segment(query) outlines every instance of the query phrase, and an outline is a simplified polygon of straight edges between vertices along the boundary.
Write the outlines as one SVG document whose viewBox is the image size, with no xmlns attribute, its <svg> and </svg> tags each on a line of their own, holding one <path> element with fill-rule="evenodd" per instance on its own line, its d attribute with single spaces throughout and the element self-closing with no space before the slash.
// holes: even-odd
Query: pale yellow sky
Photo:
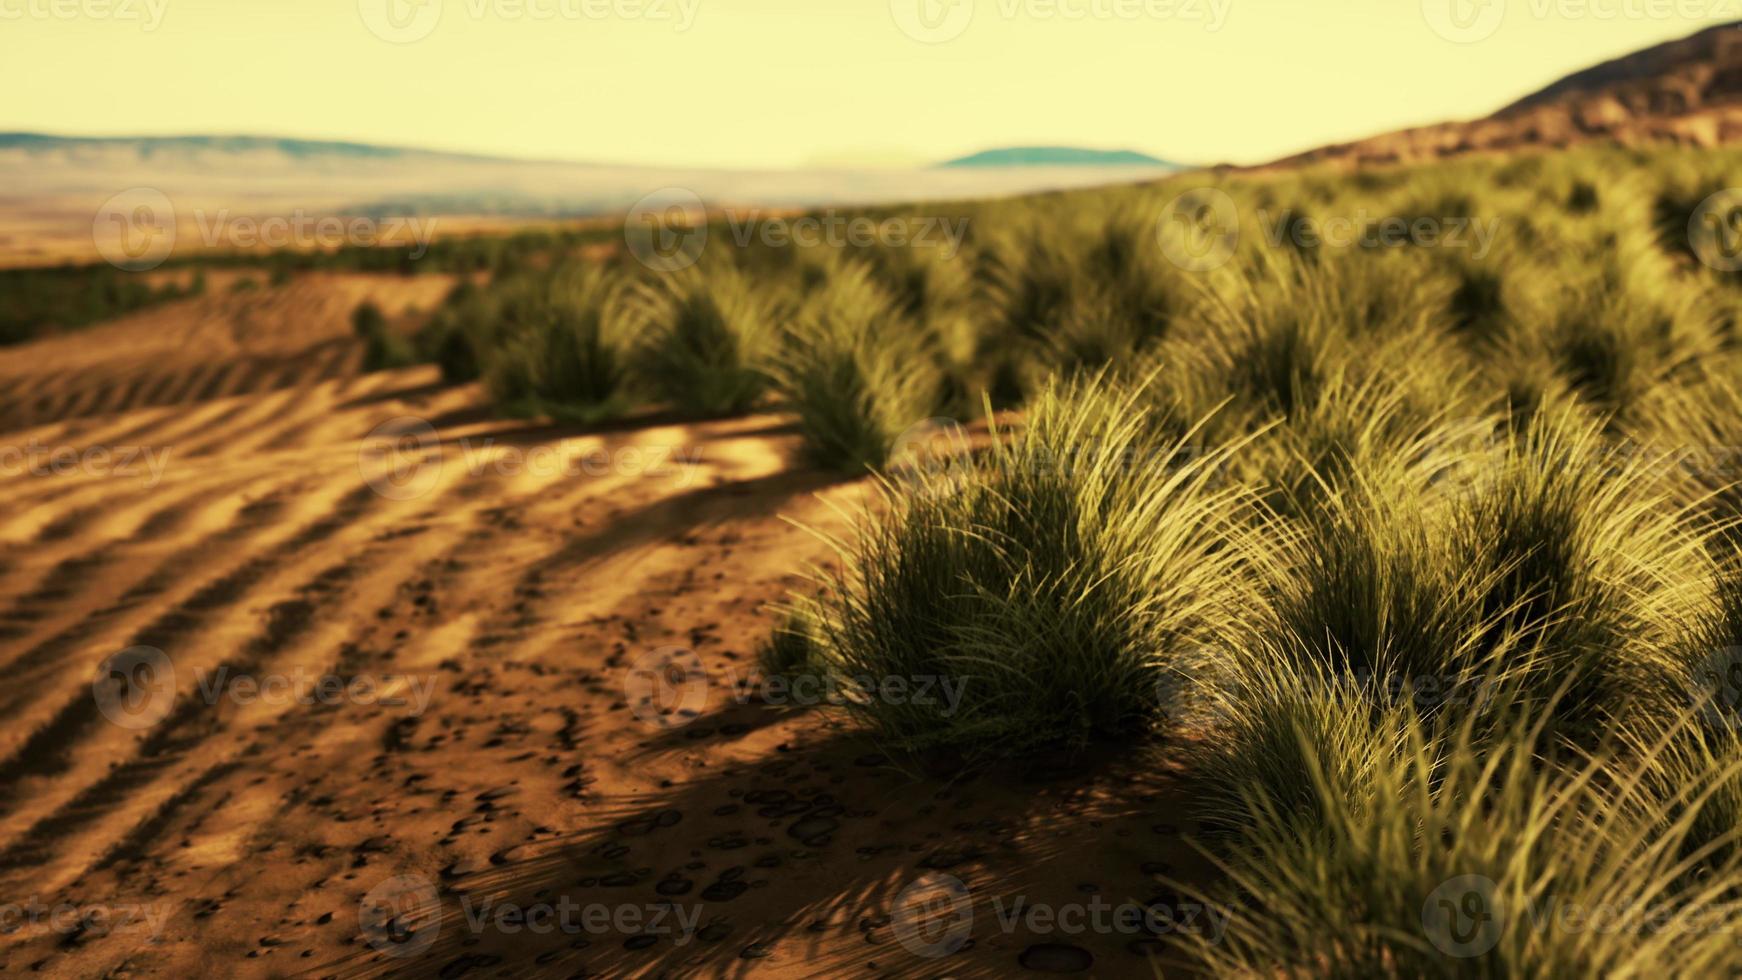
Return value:
<svg viewBox="0 0 1742 980">
<path fill-rule="evenodd" d="M 996 146 L 1043 143 L 1136 149 L 1188 163 L 1257 162 L 1328 142 L 1420 123 L 1482 115 L 1570 71 L 1723 21 L 1732 0 L 0 0 L 0 129 L 79 134 L 245 133 L 354 140 L 516 156 L 712 167 L 786 167 L 818 162 L 937 160 Z"/>
</svg>

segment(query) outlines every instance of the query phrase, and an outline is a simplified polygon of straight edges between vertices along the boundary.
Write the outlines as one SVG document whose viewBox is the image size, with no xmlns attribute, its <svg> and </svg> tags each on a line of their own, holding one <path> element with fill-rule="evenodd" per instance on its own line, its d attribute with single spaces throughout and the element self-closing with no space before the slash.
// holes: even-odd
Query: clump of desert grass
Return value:
<svg viewBox="0 0 1742 980">
<path fill-rule="evenodd" d="M 1737 865 L 1718 855 L 1723 842 L 1693 843 L 1695 812 L 1657 794 L 1651 775 L 1661 755 L 1589 758 L 1559 767 L 1541 765 L 1541 716 L 1513 707 L 1500 727 L 1469 717 L 1429 721 L 1402 708 L 1382 716 L 1337 711 L 1333 700 L 1289 708 L 1269 733 L 1272 756 L 1302 766 L 1286 776 L 1289 788 L 1306 802 L 1290 810 L 1287 799 L 1249 795 L 1241 801 L 1239 836 L 1216 856 L 1226 881 L 1203 897 L 1226 910 L 1228 926 L 1215 934 L 1182 932 L 1178 943 L 1198 971 L 1217 976 L 1300 975 L 1349 977 L 1702 975 L 1733 968 L 1738 911 L 1732 899 Z M 1688 788 L 1688 799 L 1705 799 L 1729 773 L 1703 769 Z M 1592 926 L 1603 916 L 1606 928 L 1571 928 L 1565 910 Z"/>
<path fill-rule="evenodd" d="M 629 406 L 631 384 L 626 327 L 619 281 L 597 267 L 579 264 L 567 266 L 550 275 L 533 275 L 502 293 L 495 309 L 495 319 L 473 328 L 494 335 L 485 346 L 480 373 L 493 400 L 508 413 L 523 416 L 544 416 L 573 421 L 594 421 L 619 414 Z"/>
<path fill-rule="evenodd" d="M 817 650 L 811 616 L 806 606 L 796 605 L 780 609 L 781 620 L 757 649 L 757 667 L 766 678 L 792 678 L 811 675 L 817 668 Z"/>
<path fill-rule="evenodd" d="M 446 384 L 462 384 L 478 380 L 482 373 L 482 352 L 486 346 L 486 333 L 498 314 L 497 292 L 482 290 L 469 281 L 461 281 L 448 295 L 415 340 L 420 359 L 437 365 Z"/>
<path fill-rule="evenodd" d="M 1694 506 L 1725 539 L 1733 553 L 1739 540 L 1737 523 L 1742 517 L 1742 363 L 1733 352 L 1705 359 L 1698 371 L 1679 384 L 1660 386 L 1624 434 L 1637 451 L 1657 460 L 1682 503 Z"/>
<path fill-rule="evenodd" d="M 1139 406 L 1142 391 L 1093 378 L 1043 389 L 1018 430 L 995 427 L 991 446 L 969 466 L 914 473 L 908 481 L 883 483 L 881 516 L 867 513 L 850 539 L 837 542 L 843 570 L 824 574 L 814 629 L 822 661 L 844 676 L 919 679 L 951 685 L 961 696 L 951 704 L 868 700 L 852 707 L 880 740 L 901 752 L 941 752 L 973 762 L 1016 757 L 1040 748 L 1080 749 L 1098 741 L 1130 738 L 1157 725 L 1172 666 L 1198 646 L 1224 641 L 1236 627 L 1255 556 L 1253 495 L 1219 478 L 1223 452 L 1170 466 L 1178 446 L 1151 442 Z"/>
<path fill-rule="evenodd" d="M 1597 752 L 1617 727 L 1640 718 L 1671 718 L 1685 706 L 1688 638 L 1711 633 L 1715 568 L 1703 533 L 1650 459 L 1605 443 L 1599 423 L 1574 407 L 1540 413 L 1516 433 L 1498 416 L 1431 429 L 1417 451 L 1383 447 L 1366 453 L 1321 493 L 1312 508 L 1295 508 L 1269 522 L 1268 602 L 1251 635 L 1235 650 L 1208 650 L 1187 668 L 1214 735 L 1195 761 L 1207 825 L 1223 834 L 1240 828 L 1251 795 L 1296 808 L 1307 806 L 1301 752 L 1288 728 L 1303 721 L 1381 727 L 1327 730 L 1325 746 L 1339 757 L 1349 742 L 1390 735 L 1400 710 L 1437 724 L 1440 717 L 1489 720 L 1472 732 L 1493 732 L 1496 703 L 1533 713 L 1544 757 Z"/>
<path fill-rule="evenodd" d="M 363 368 L 366 373 L 408 366 L 417 363 L 417 356 L 411 340 L 394 330 L 388 319 L 378 306 L 372 302 L 366 301 L 356 307 L 352 316 L 353 334 L 364 342 Z"/>
<path fill-rule="evenodd" d="M 1709 603 L 1712 566 L 1704 537 L 1663 481 L 1650 457 L 1619 450 L 1603 438 L 1601 423 L 1574 408 L 1541 412 L 1502 448 L 1454 512 L 1454 559 L 1482 573 L 1483 646 L 1501 659 L 1531 706 L 1545 704 L 1547 689 L 1564 684 L 1568 691 L 1556 700 L 1554 733 L 1581 745 L 1593 745 L 1610 722 L 1631 712 L 1670 710 L 1677 700 L 1673 651 Z"/>
<path fill-rule="evenodd" d="M 1111 365 L 1127 365 L 1169 334 L 1174 324 L 1194 300 L 1197 290 L 1183 271 L 1166 259 L 1157 246 L 1157 215 L 1141 208 L 1092 217 L 1037 215 L 985 236 L 978 271 L 984 297 L 985 325 L 977 355 L 996 365 L 989 387 L 996 405 L 1015 403 L 1054 374 L 1093 373 Z"/>
<path fill-rule="evenodd" d="M 855 264 L 840 268 L 793 319 L 767 369 L 784 406 L 796 415 L 808 459 L 819 467 L 856 474 L 885 465 L 901 436 L 935 415 L 945 394 L 934 344 L 906 305 L 878 283 L 867 266 Z"/>
<path fill-rule="evenodd" d="M 699 266 L 636 284 L 628 302 L 629 313 L 638 335 L 633 354 L 636 376 L 651 397 L 687 415 L 707 418 L 743 414 L 758 405 L 769 387 L 768 370 L 780 327 L 790 311 L 783 291 L 755 281 L 731 265 Z"/>
</svg>

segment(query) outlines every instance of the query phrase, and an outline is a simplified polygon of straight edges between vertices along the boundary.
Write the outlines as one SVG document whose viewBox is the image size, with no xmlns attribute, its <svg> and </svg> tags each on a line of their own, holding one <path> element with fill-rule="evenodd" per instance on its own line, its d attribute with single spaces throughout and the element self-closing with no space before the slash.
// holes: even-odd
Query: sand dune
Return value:
<svg viewBox="0 0 1742 980">
<path fill-rule="evenodd" d="M 835 531 L 866 489 L 797 467 L 788 422 L 772 415 L 698 424 L 653 417 L 592 431 L 492 419 L 473 388 L 442 388 L 430 367 L 363 376 L 343 316 L 364 295 L 395 311 L 429 304 L 443 289 L 437 281 L 317 277 L 243 301 L 215 293 L 62 339 L 7 351 L 0 447 L 76 451 L 64 472 L 30 472 L 14 451 L 0 483 L 0 657 L 11 681 L 0 692 L 0 891 L 84 923 L 60 930 L 8 907 L 0 965 L 52 975 L 801 975 L 997 975 L 1095 958 L 1095 975 L 1147 975 L 1146 946 L 1113 933 L 1069 943 L 999 926 L 992 897 L 1061 903 L 1166 901 L 1157 852 L 1187 867 L 1167 771 L 1142 758 L 1017 785 L 905 775 L 829 714 L 759 703 L 740 686 L 794 572 L 829 553 L 818 538 L 781 517 Z M 943 961 L 914 956 L 889 913 L 897 894 L 931 870 L 944 870 L 974 887 L 975 944 Z M 475 924 L 491 909 L 564 903 L 644 916 L 567 933 Z M 169 665 L 144 703 L 98 697 L 92 682 L 119 651 L 161 650 Z M 313 682 L 327 676 L 373 684 L 371 693 L 248 696 L 243 679 Z M 671 704 L 647 671 L 693 655 L 703 677 Z M 407 436 L 383 449 L 382 426 Z M 651 917 L 692 927 L 673 936 Z"/>
</svg>

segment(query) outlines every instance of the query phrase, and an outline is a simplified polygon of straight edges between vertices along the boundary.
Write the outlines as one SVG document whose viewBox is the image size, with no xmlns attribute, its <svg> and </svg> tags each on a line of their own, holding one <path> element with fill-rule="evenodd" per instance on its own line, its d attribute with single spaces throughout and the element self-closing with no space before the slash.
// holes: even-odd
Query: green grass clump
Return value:
<svg viewBox="0 0 1742 980">
<path fill-rule="evenodd" d="M 597 268 L 579 265 L 524 280 L 500 298 L 495 320 L 483 322 L 472 329 L 497 335 L 486 343 L 481 372 L 486 387 L 497 404 L 509 413 L 524 416 L 546 415 L 561 419 L 589 421 L 616 415 L 626 406 L 630 381 L 624 320 L 616 281 Z"/>
<path fill-rule="evenodd" d="M 417 363 L 418 357 L 411 340 L 395 331 L 377 305 L 366 300 L 356 307 L 352 316 L 353 333 L 364 342 L 363 371 L 371 372 L 404 367 Z"/>
<path fill-rule="evenodd" d="M 1726 862 L 1710 875 L 1691 874 L 1714 848 L 1689 848 L 1692 816 L 1655 793 L 1649 775 L 1659 759 L 1586 760 L 1559 770 L 1541 765 L 1536 748 L 1543 740 L 1530 715 L 1522 713 L 1498 735 L 1475 724 L 1438 725 L 1405 715 L 1384 720 L 1369 736 L 1348 736 L 1342 729 L 1363 724 L 1328 712 L 1297 713 L 1293 732 L 1304 767 L 1296 782 L 1310 786 L 1309 822 L 1274 798 L 1248 797 L 1246 827 L 1220 860 L 1227 882 L 1206 899 L 1229 909 L 1229 927 L 1216 934 L 1182 932 L 1179 945 L 1199 971 L 1215 976 L 1452 977 L 1703 975 L 1734 969 L 1738 912 L 1731 899 L 1737 867 Z M 1358 761 L 1325 760 L 1324 746 L 1352 748 Z M 1722 774 L 1707 771 L 1692 790 L 1696 799 Z"/>
<path fill-rule="evenodd" d="M 757 666 L 766 678 L 791 678 L 810 675 L 818 669 L 816 644 L 809 614 L 802 608 L 785 609 L 781 622 L 757 650 Z"/>
<path fill-rule="evenodd" d="M 852 473 L 883 466 L 902 434 L 936 414 L 943 394 L 936 355 L 921 328 L 893 297 L 872 280 L 869 269 L 856 266 L 838 271 L 826 287 L 807 304 L 785 336 L 768 372 L 786 407 L 796 414 L 808 458 L 819 467 Z"/>
<path fill-rule="evenodd" d="M 992 447 L 968 470 L 918 474 L 910 484 L 885 484 L 886 519 L 868 518 L 842 550 L 846 570 L 825 576 L 816 632 L 825 663 L 845 676 L 923 678 L 952 685 L 961 695 L 955 705 L 871 699 L 853 708 L 878 736 L 899 751 L 941 750 L 974 761 L 1014 757 L 1045 746 L 1073 749 L 1146 731 L 1158 718 L 1170 669 L 1194 647 L 1219 640 L 1237 619 L 1252 550 L 1242 546 L 1253 530 L 1250 492 L 1217 483 L 1220 454 L 1166 467 L 1177 446 L 1150 443 L 1137 408 L 1141 393 L 1092 379 L 1043 391 L 1019 431 L 995 431 Z"/>
<path fill-rule="evenodd" d="M 752 280 L 730 267 L 701 271 L 697 268 L 640 284 L 634 291 L 631 305 L 640 336 L 634 351 L 637 376 L 654 398 L 692 416 L 717 417 L 744 413 L 757 405 L 767 391 L 769 365 L 780 324 L 790 312 L 780 291 Z"/>
<path fill-rule="evenodd" d="M 1542 706 L 1549 691 L 1564 685 L 1570 689 L 1557 703 L 1555 732 L 1583 745 L 1593 745 L 1611 721 L 1635 711 L 1668 710 L 1677 700 L 1672 652 L 1710 599 L 1711 568 L 1702 537 L 1691 529 L 1646 457 L 1618 452 L 1603 441 L 1598 423 L 1573 410 L 1541 413 L 1500 452 L 1456 510 L 1453 560 L 1481 572 L 1484 619 L 1480 643 L 1503 662 L 1531 704 Z"/>
</svg>

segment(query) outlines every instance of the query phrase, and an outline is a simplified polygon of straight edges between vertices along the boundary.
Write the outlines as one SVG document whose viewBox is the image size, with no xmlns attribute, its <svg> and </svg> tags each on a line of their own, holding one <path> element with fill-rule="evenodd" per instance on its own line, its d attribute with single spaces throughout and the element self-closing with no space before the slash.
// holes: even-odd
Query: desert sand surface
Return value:
<svg viewBox="0 0 1742 980">
<path fill-rule="evenodd" d="M 1017 899 L 1054 906 L 1178 902 L 1164 880 L 1202 867 L 1188 845 L 1177 772 L 1153 756 L 1038 764 L 1026 777 L 904 771 L 835 711 L 769 703 L 751 681 L 755 650 L 807 562 L 831 560 L 820 533 L 843 531 L 869 486 L 805 469 L 789 421 L 773 414 L 696 424 L 655 415 L 593 429 L 494 418 L 475 387 L 441 388 L 433 366 L 365 375 L 345 317 L 365 297 L 396 317 L 434 306 L 448 284 L 431 279 L 312 276 L 241 295 L 223 289 L 0 356 L 0 570 L 0 897 L 0 972 L 52 976 L 1005 976 L 1029 971 L 1152 977 L 1157 942 L 1140 934 L 1074 934 L 1001 920 Z M 935 871 L 969 886 L 972 940 L 952 956 L 916 956 L 896 899 Z M 146 701 L 102 697 L 116 654 L 141 647 L 163 651 Z M 329 676 L 346 684 L 344 696 L 249 689 L 278 677 L 309 685 Z M 664 688 L 672 659 L 698 669 Z"/>
</svg>

